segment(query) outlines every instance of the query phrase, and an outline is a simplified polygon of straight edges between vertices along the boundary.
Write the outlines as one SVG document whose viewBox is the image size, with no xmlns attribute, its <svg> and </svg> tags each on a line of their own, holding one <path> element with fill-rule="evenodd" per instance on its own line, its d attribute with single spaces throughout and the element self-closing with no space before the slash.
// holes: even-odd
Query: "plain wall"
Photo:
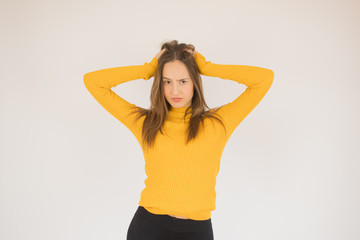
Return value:
<svg viewBox="0 0 360 240">
<path fill-rule="evenodd" d="M 237 0 L 209 1 L 78 1 L 2 1 L 0 10 L 1 44 L 0 67 L 0 240 L 35 240 L 125 239 L 128 227 L 138 205 L 145 178 L 144 161 L 140 146 L 133 135 L 124 125 L 109 114 L 90 94 L 84 86 L 83 77 L 85 73 L 105 68 L 143 64 L 150 61 L 160 50 L 161 43 L 174 39 L 180 42 L 191 43 L 212 63 L 250 65 L 272 69 L 275 74 L 273 85 L 261 102 L 235 130 L 224 149 L 216 187 L 217 195 L 216 210 L 211 213 L 215 240 L 237 239 L 316 240 L 360 239 L 360 174 L 359 102 L 360 76 L 359 72 L 360 60 L 360 1 L 284 1 L 241 1 Z M 229 80 L 203 76 L 206 101 L 211 108 L 233 101 L 246 87 Z M 143 107 L 148 107 L 152 78 L 148 82 L 141 79 L 120 85 L 113 90 L 128 101 Z"/>
</svg>

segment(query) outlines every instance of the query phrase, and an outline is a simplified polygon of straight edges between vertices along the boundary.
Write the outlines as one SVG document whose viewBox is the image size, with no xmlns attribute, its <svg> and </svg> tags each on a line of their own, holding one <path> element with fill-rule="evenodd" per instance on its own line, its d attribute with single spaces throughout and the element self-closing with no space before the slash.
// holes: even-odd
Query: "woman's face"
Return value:
<svg viewBox="0 0 360 240">
<path fill-rule="evenodd" d="M 194 87 L 193 82 L 185 65 L 185 64 L 178 60 L 174 60 L 176 61 L 169 62 L 164 65 L 163 72 L 163 80 L 162 78 L 163 83 L 164 93 L 166 100 L 170 103 L 172 107 L 176 108 L 185 107 L 189 107 L 191 104 L 191 99 L 192 101 Z M 175 101 L 177 97 L 180 100 Z"/>
</svg>

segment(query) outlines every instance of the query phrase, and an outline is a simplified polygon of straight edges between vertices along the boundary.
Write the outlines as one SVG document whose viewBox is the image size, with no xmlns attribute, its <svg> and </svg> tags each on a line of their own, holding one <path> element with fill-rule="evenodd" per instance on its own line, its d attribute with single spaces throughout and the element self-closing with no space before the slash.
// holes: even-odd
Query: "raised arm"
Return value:
<svg viewBox="0 0 360 240">
<path fill-rule="evenodd" d="M 134 121 L 136 114 L 128 114 L 133 110 L 132 107 L 138 107 L 134 104 L 130 103 L 111 90 L 111 88 L 123 83 L 133 80 L 140 79 L 148 80 L 155 74 L 158 64 L 158 60 L 155 56 L 150 63 L 145 63 L 142 65 L 126 66 L 104 69 L 86 73 L 84 76 L 84 83 L 86 87 L 91 94 L 105 109 L 134 133 L 135 128 Z"/>
<path fill-rule="evenodd" d="M 227 140 L 236 128 L 242 121 L 258 104 L 263 98 L 270 88 L 274 78 L 274 72 L 269 69 L 259 67 L 244 65 L 228 65 L 211 63 L 211 61 L 206 61 L 203 55 L 196 51 L 194 57 L 199 68 L 200 74 L 208 76 L 218 77 L 222 79 L 232 80 L 247 86 L 247 89 L 233 101 L 221 106 L 218 112 L 225 121 L 225 124 L 227 128 Z"/>
</svg>

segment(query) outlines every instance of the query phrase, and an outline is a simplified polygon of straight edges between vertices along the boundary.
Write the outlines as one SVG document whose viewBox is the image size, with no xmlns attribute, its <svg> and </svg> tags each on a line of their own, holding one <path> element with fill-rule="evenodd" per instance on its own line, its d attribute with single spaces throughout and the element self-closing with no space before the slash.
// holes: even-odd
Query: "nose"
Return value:
<svg viewBox="0 0 360 240">
<path fill-rule="evenodd" d="M 173 84 L 172 89 L 172 93 L 173 95 L 177 95 L 179 91 L 177 84 Z"/>
</svg>

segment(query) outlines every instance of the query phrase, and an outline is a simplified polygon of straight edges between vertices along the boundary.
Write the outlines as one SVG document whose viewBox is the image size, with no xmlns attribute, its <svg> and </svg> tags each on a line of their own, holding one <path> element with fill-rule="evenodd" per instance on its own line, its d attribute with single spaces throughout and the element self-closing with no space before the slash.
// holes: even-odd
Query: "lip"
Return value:
<svg viewBox="0 0 360 240">
<path fill-rule="evenodd" d="M 182 98 L 172 98 L 172 100 L 178 102 L 182 100 Z"/>
</svg>

